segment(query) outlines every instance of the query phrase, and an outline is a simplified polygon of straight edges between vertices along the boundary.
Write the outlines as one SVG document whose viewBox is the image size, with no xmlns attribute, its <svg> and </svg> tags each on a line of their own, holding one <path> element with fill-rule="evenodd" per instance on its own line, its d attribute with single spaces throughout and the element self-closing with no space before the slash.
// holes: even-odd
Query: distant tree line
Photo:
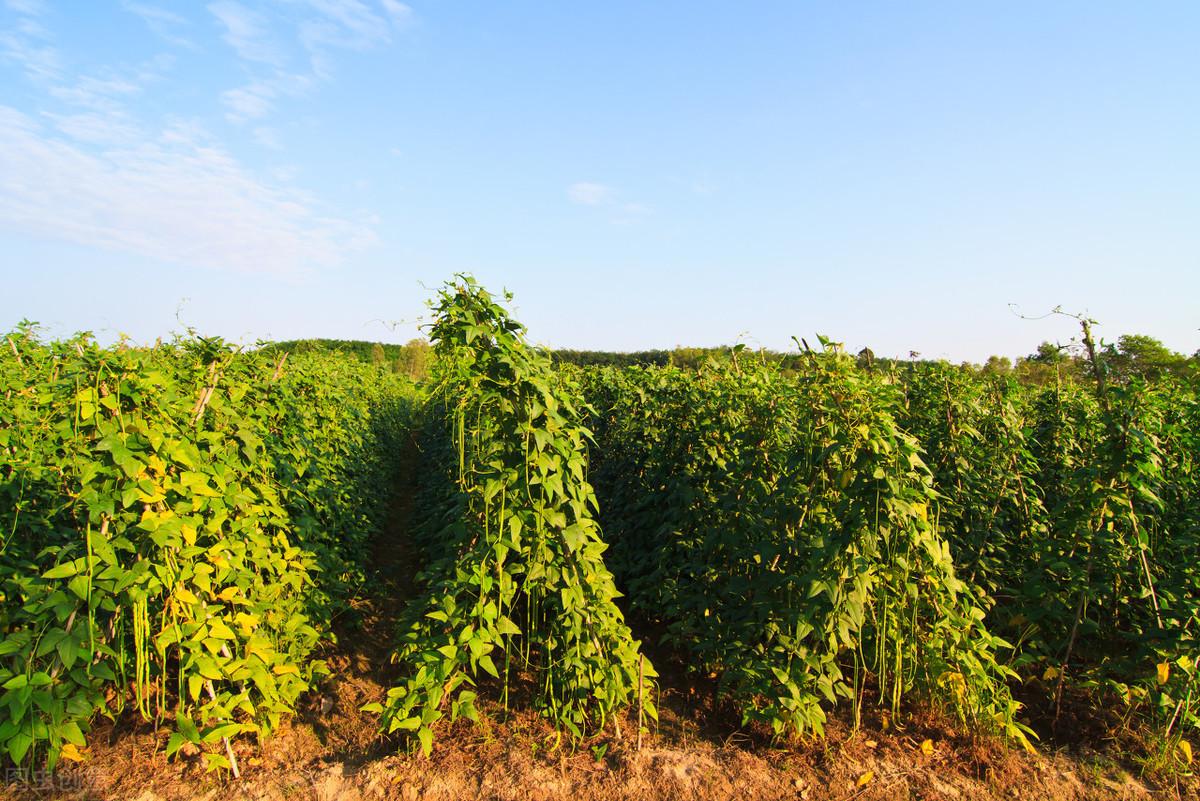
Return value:
<svg viewBox="0 0 1200 801">
<path fill-rule="evenodd" d="M 729 346 L 709 347 L 680 347 L 672 349 L 658 349 L 630 352 L 564 349 L 551 350 L 550 354 L 556 363 L 583 366 L 673 366 L 685 369 L 697 369 L 708 361 L 727 362 L 735 358 L 763 361 L 777 365 L 786 372 L 798 369 L 804 353 L 741 349 Z M 1171 375 L 1190 380 L 1200 380 L 1200 350 L 1190 357 L 1173 351 L 1152 336 L 1122 335 L 1115 343 L 1102 343 L 1098 355 L 1111 380 L 1120 383 L 1136 378 L 1152 380 Z M 431 357 L 431 346 L 424 339 L 414 339 L 403 345 L 355 340 L 304 339 L 271 343 L 263 347 L 292 353 L 335 352 L 419 379 L 427 374 Z M 961 368 L 985 374 L 1013 378 L 1023 383 L 1041 385 L 1060 380 L 1071 382 L 1086 379 L 1088 367 L 1081 349 L 1075 342 L 1065 345 L 1043 342 L 1034 353 L 1013 360 L 1004 356 L 991 356 L 983 364 L 961 363 Z M 878 357 L 867 347 L 857 353 L 858 364 L 865 370 L 888 370 L 907 365 L 936 361 L 921 358 L 919 353 L 911 353 L 908 359 Z"/>
<path fill-rule="evenodd" d="M 1170 350 L 1160 341 L 1149 335 L 1121 335 L 1115 343 L 1102 343 L 1097 354 L 1098 360 L 1112 382 L 1123 383 L 1133 379 L 1156 380 L 1166 376 L 1174 376 L 1185 379 L 1200 379 L 1200 350 L 1190 357 Z M 979 369 L 982 373 L 1013 377 L 1024 383 L 1044 384 L 1059 380 L 1076 381 L 1086 377 L 1090 369 L 1082 349 L 1075 343 L 1065 345 L 1043 342 L 1034 354 L 1018 359 L 1014 365 L 1007 357 L 991 356 Z"/>
<path fill-rule="evenodd" d="M 563 349 L 551 351 L 555 362 L 585 366 L 674 366 L 686 369 L 697 369 L 707 361 L 726 362 L 736 357 L 777 364 L 786 372 L 798 369 L 803 353 L 766 350 L 742 350 L 729 346 L 714 347 L 688 347 L 630 352 L 621 352 Z M 1120 383 L 1136 378 L 1152 380 L 1171 375 L 1187 379 L 1200 380 L 1200 350 L 1190 357 L 1172 351 L 1152 336 L 1122 335 L 1115 343 L 1102 343 L 1098 355 L 1111 380 Z M 1041 385 L 1059 380 L 1074 382 L 1085 378 L 1089 369 L 1082 348 L 1074 343 L 1065 345 L 1043 342 L 1033 354 L 1013 360 L 1004 356 L 990 356 L 983 365 L 966 362 L 959 365 L 964 369 L 980 373 L 1014 378 L 1023 383 Z M 906 365 L 936 361 L 921 358 L 919 353 L 911 353 L 908 359 L 878 357 L 868 348 L 862 348 L 856 356 L 860 368 L 871 370 L 887 370 Z"/>
<path fill-rule="evenodd" d="M 633 352 L 621 352 L 565 349 L 558 349 L 550 351 L 554 363 L 564 363 L 582 366 L 610 366 L 617 367 L 640 366 L 665 366 L 671 363 L 671 351 L 661 349 Z"/>
<path fill-rule="evenodd" d="M 418 379 L 424 378 L 428 372 L 431 352 L 431 345 L 423 339 L 412 339 L 405 345 L 354 340 L 320 339 L 301 339 L 269 343 L 263 349 L 294 353 L 341 353 L 348 357 Z"/>
</svg>

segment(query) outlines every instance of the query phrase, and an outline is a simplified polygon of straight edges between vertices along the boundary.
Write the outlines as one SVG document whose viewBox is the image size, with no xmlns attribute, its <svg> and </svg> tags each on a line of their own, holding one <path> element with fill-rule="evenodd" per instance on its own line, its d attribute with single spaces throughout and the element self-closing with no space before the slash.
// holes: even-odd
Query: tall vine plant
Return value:
<svg viewBox="0 0 1200 801">
<path fill-rule="evenodd" d="M 636 699 L 647 713 L 655 714 L 648 692 L 654 674 L 615 604 L 618 593 L 603 556 L 606 546 L 595 518 L 597 500 L 586 476 L 589 439 L 577 386 L 553 368 L 549 356 L 527 344 L 522 327 L 474 280 L 462 277 L 440 293 L 430 334 L 438 361 L 429 404 L 426 442 L 434 470 L 444 479 L 431 500 L 440 507 L 422 538 L 429 562 L 422 575 L 428 594 L 410 607 L 395 658 L 404 668 L 404 680 L 388 692 L 385 704 L 370 706 L 380 712 L 385 730 L 412 733 L 427 754 L 432 747 L 434 727 L 442 718 L 477 717 L 476 682 L 490 679 L 507 706 L 513 686 L 521 685 L 540 712 L 577 738 L 604 725 L 618 709 Z"/>
</svg>

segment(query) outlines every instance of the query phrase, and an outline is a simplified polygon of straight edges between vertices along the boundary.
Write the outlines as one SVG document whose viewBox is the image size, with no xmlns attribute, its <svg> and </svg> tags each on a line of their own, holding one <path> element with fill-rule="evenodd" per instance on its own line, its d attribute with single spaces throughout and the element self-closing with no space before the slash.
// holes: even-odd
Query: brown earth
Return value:
<svg viewBox="0 0 1200 801">
<path fill-rule="evenodd" d="M 664 674 L 659 721 L 636 746 L 636 720 L 622 720 L 623 739 L 610 730 L 577 746 L 560 740 L 551 727 L 531 712 L 511 713 L 485 705 L 482 724 L 460 721 L 440 731 L 429 759 L 403 752 L 403 743 L 378 736 L 376 716 L 358 711 L 363 704 L 381 700 L 395 677 L 388 657 L 395 619 L 387 612 L 403 605 L 413 581 L 406 546 L 412 487 L 397 491 L 390 526 L 376 548 L 371 588 L 336 625 L 340 642 L 325 655 L 333 675 L 262 748 L 244 741 L 236 746 L 242 778 L 205 774 L 199 753 L 169 761 L 162 755 L 169 731 L 130 723 L 100 725 L 92 732 L 88 760 L 50 777 L 0 788 L 0 798 L 135 801 L 231 800 L 282 801 L 454 800 L 545 801 L 764 799 L 866 801 L 888 799 L 1044 799 L 1048 801 L 1200 798 L 1195 779 L 1158 784 L 1137 777 L 1135 764 L 1118 753 L 1044 747 L 1032 756 L 989 738 L 969 735 L 928 711 L 909 712 L 904 729 L 886 725 L 881 715 L 867 713 L 857 730 L 845 715 L 831 719 L 826 739 L 789 747 L 773 747 L 765 738 L 738 728 L 736 718 L 713 705 L 707 688 L 680 671 Z"/>
</svg>

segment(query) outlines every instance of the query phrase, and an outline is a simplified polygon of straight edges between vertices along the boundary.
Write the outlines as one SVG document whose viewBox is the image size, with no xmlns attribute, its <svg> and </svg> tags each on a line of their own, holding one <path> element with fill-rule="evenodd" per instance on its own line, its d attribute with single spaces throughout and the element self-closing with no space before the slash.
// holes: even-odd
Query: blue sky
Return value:
<svg viewBox="0 0 1200 801">
<path fill-rule="evenodd" d="M 0 328 L 31 317 L 61 335 L 81 328 L 148 341 L 186 325 L 239 340 L 317 336 L 403 341 L 414 335 L 430 292 L 456 271 L 471 272 L 492 289 L 509 288 L 534 340 L 551 346 L 620 349 L 745 342 L 779 349 L 817 332 L 880 352 L 980 361 L 993 353 L 1016 356 L 1075 333 L 1067 319 L 1021 320 L 1009 305 L 1035 316 L 1057 305 L 1098 318 L 1102 336 L 1145 332 L 1189 354 L 1200 342 L 1200 4 L 1180 3 L 936 3 L 484 2 L 353 0 L 43 2 L 7 0 L 0 14 Z"/>
</svg>

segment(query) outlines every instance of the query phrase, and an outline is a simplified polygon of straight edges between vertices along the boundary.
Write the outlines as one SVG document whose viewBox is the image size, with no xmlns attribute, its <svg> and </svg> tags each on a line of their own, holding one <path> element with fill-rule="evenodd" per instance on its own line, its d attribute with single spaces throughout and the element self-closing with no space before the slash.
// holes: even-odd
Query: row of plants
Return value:
<svg viewBox="0 0 1200 801">
<path fill-rule="evenodd" d="M 267 735 L 325 668 L 314 655 L 334 612 L 359 584 L 368 540 L 381 524 L 397 449 L 393 440 L 410 413 L 414 391 L 408 380 L 346 359 L 237 351 L 219 340 L 191 336 L 149 348 L 120 343 L 102 348 L 87 334 L 59 342 L 43 341 L 29 324 L 5 336 L 0 361 L 0 710 L 0 752 L 18 766 L 83 758 L 89 726 L 99 716 L 131 715 L 173 727 L 168 753 L 190 742 L 202 748 L 210 768 L 236 768 L 232 738 Z"/>
<path fill-rule="evenodd" d="M 1196 632 L 1200 624 L 1200 489 L 1196 475 L 1200 399 L 1195 386 L 1166 374 L 1152 379 L 1112 373 L 1085 325 L 1085 358 L 1092 378 L 1033 385 L 946 364 L 864 365 L 828 342 L 820 354 L 806 348 L 788 370 L 739 350 L 696 371 L 660 368 L 586 370 L 587 396 L 596 408 L 595 481 L 613 554 L 610 563 L 636 614 L 692 666 L 717 678 L 718 692 L 741 709 L 744 720 L 768 723 L 777 735 L 821 732 L 827 707 L 848 698 L 857 707 L 868 693 L 895 712 L 903 694 L 911 692 L 1024 743 L 1028 735 L 1008 686 L 1041 700 L 1040 719 L 1055 722 L 1066 697 L 1097 708 L 1115 707 L 1152 724 L 1157 765 L 1185 769 L 1193 759 L 1187 734 L 1200 727 L 1200 684 Z"/>
<path fill-rule="evenodd" d="M 936 519 L 940 498 L 918 442 L 898 422 L 904 396 L 896 382 L 859 369 L 851 358 L 829 342 L 821 353 L 808 351 L 791 376 L 773 362 L 736 353 L 734 359 L 693 372 L 672 368 L 592 371 L 587 377 L 597 439 L 594 476 L 602 506 L 601 519 L 613 547 L 612 565 L 636 612 L 691 668 L 716 676 L 718 693 L 740 709 L 744 721 L 765 723 L 780 738 L 823 733 L 828 706 L 848 700 L 857 714 L 870 693 L 894 716 L 909 693 L 952 710 L 972 725 L 1001 732 L 1027 745 L 1028 730 L 1015 718 L 1019 706 L 1008 691 L 1010 644 L 987 631 L 980 593 L 960 579 Z"/>
<path fill-rule="evenodd" d="M 939 522 L 965 575 L 985 590 L 991 606 L 988 625 L 1021 645 L 1016 665 L 1024 677 L 1043 685 L 1055 718 L 1060 714 L 1064 693 L 1081 694 L 1091 705 L 1116 707 L 1150 721 L 1159 733 L 1157 762 L 1187 768 L 1193 756 L 1184 732 L 1200 729 L 1200 677 L 1195 666 L 1200 655 L 1200 491 L 1196 462 L 1200 449 L 1200 399 L 1195 388 L 1171 377 L 1111 383 L 1100 357 L 1094 357 L 1092 386 L 1058 382 L 1039 389 L 1001 380 L 982 381 L 952 367 L 926 365 L 904 373 L 906 427 L 924 443 L 939 495 Z"/>
<path fill-rule="evenodd" d="M 403 680 L 387 693 L 386 702 L 367 707 L 381 713 L 384 730 L 410 734 L 428 754 L 440 720 L 477 717 L 477 691 L 486 683 L 504 705 L 528 703 L 576 739 L 610 723 L 619 728 L 619 709 L 634 703 L 647 715 L 655 715 L 651 692 L 655 674 L 623 619 L 613 578 L 605 563 L 606 546 L 596 521 L 597 501 L 587 478 L 589 434 L 578 385 L 567 375 L 554 369 L 548 354 L 527 344 L 522 326 L 471 278 L 461 277 L 439 294 L 430 335 L 436 354 L 421 423 L 420 522 L 414 536 L 423 558 L 419 596 L 403 610 L 400 643 L 393 658 L 401 665 Z"/>
</svg>

